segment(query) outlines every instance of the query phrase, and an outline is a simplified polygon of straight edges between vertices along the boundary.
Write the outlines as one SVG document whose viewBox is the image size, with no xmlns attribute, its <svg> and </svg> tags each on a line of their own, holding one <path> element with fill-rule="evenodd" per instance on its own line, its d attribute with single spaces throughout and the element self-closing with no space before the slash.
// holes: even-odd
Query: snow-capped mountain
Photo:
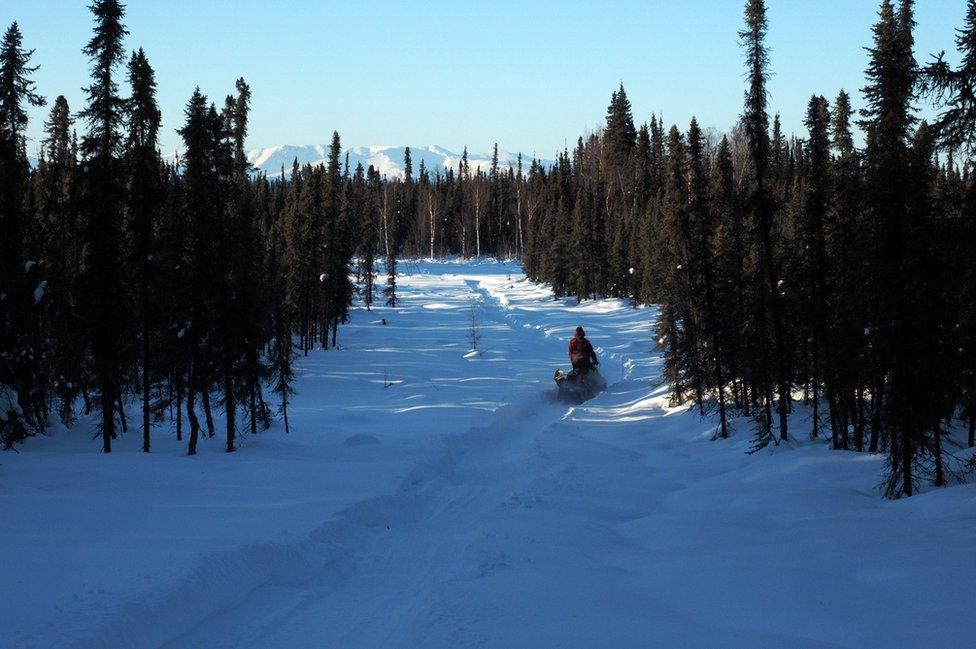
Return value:
<svg viewBox="0 0 976 649">
<path fill-rule="evenodd" d="M 258 173 L 265 173 L 269 176 L 278 176 L 284 167 L 286 176 L 290 174 L 293 163 L 296 159 L 299 165 L 312 164 L 326 164 L 329 145 L 281 145 L 248 151 L 248 160 Z M 347 152 L 351 172 L 360 162 L 365 169 L 371 165 L 387 177 L 402 177 L 406 146 L 371 146 L 367 147 L 354 147 L 343 150 L 343 163 Z M 418 175 L 421 161 L 430 172 L 447 168 L 456 170 L 463 154 L 435 145 L 410 147 L 414 175 Z M 491 164 L 491 154 L 469 153 L 468 160 L 472 174 L 478 167 L 487 172 Z M 498 149 L 499 165 L 504 168 L 517 166 L 518 154 Z M 523 169 L 527 172 L 531 164 L 532 155 L 523 153 L 522 158 Z M 547 160 L 539 160 L 545 165 L 552 164 Z"/>
</svg>

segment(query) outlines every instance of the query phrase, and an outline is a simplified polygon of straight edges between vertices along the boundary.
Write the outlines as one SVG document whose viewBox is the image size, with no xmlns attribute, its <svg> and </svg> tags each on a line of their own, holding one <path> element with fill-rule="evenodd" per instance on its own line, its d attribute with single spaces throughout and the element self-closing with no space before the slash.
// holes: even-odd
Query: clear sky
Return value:
<svg viewBox="0 0 976 649">
<path fill-rule="evenodd" d="M 254 94 L 249 146 L 326 143 L 337 129 L 346 145 L 429 144 L 487 152 L 496 140 L 503 149 L 547 157 L 601 123 L 611 92 L 623 81 L 639 123 L 655 112 L 684 127 L 694 114 L 702 125 L 726 130 L 742 111 L 743 61 L 736 34 L 742 25 L 743 0 L 438 1 L 409 2 L 324 0 L 131 0 L 127 3 L 128 49 L 143 47 L 156 71 L 164 122 L 162 140 L 164 152 L 176 148 L 183 107 L 196 85 L 220 104 L 238 76 L 245 76 Z M 841 87 L 851 92 L 858 108 L 871 30 L 881 0 L 768 0 L 772 54 L 771 109 L 781 113 L 786 131 L 803 135 L 802 116 L 812 92 L 833 98 Z M 80 51 L 89 38 L 92 22 L 84 0 L 0 0 L 0 21 L 19 20 L 27 48 L 34 48 L 38 91 L 50 99 L 64 93 L 74 111 L 82 108 L 82 86 L 88 83 L 88 61 Z M 952 52 L 954 32 L 963 22 L 965 0 L 920 0 L 917 7 L 917 57 L 922 60 L 943 49 Z M 32 112 L 29 152 L 34 152 L 47 109 Z"/>
</svg>

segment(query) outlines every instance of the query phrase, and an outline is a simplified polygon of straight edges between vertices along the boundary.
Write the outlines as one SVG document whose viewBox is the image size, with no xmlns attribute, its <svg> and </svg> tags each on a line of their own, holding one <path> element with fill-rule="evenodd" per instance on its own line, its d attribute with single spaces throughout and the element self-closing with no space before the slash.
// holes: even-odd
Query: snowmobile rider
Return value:
<svg viewBox="0 0 976 649">
<path fill-rule="evenodd" d="M 575 336 L 569 343 L 568 351 L 570 360 L 572 364 L 574 373 L 581 374 L 591 371 L 599 364 L 592 345 L 585 336 L 585 330 L 579 325 L 575 331 Z"/>
</svg>

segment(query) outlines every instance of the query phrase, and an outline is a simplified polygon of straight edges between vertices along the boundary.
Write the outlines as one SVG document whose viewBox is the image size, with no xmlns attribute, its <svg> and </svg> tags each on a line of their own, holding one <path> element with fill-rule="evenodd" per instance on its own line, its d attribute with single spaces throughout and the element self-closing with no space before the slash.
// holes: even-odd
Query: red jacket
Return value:
<svg viewBox="0 0 976 649">
<path fill-rule="evenodd" d="M 571 339 L 568 349 L 570 361 L 574 366 L 585 361 L 590 360 L 593 364 L 597 364 L 597 359 L 591 343 L 584 337 L 575 337 Z"/>
</svg>

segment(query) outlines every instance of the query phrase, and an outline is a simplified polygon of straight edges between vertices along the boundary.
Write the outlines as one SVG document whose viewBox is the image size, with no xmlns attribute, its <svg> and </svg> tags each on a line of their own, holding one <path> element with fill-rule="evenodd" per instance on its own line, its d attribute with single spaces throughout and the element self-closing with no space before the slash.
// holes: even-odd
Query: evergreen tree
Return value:
<svg viewBox="0 0 976 649">
<path fill-rule="evenodd" d="M 658 252 L 654 273 L 659 285 L 658 294 L 663 302 L 657 333 L 659 342 L 664 348 L 665 374 L 673 385 L 672 402 L 677 405 L 684 402 L 690 389 L 693 402 L 699 406 L 703 415 L 705 383 L 700 367 L 699 322 L 695 304 L 698 285 L 692 254 L 691 225 L 689 211 L 688 178 L 688 155 L 684 140 L 676 126 L 671 126 L 668 138 L 668 178 L 660 203 L 660 214 L 655 235 L 655 242 Z"/>
<path fill-rule="evenodd" d="M 137 304 L 139 329 L 143 424 L 143 451 L 151 452 L 150 412 L 151 362 L 155 316 L 153 305 L 157 290 L 153 262 L 155 251 L 154 230 L 162 202 L 162 172 L 157 140 L 161 117 L 155 98 L 156 85 L 154 72 L 141 48 L 131 56 L 128 66 L 128 79 L 133 92 L 128 104 L 127 124 L 126 163 L 128 168 L 127 207 L 131 237 L 129 275 L 134 285 L 133 294 L 138 296 Z"/>
<path fill-rule="evenodd" d="M 493 147 L 493 152 L 488 177 L 488 230 L 489 248 L 500 254 L 501 250 L 502 226 L 501 206 L 503 202 L 501 195 L 501 176 L 499 172 L 498 145 L 496 141 Z"/>
<path fill-rule="evenodd" d="M 128 327 L 123 290 L 122 268 L 120 262 L 120 238 L 122 195 L 120 164 L 123 125 L 126 103 L 119 95 L 114 73 L 124 56 L 123 39 L 127 32 L 122 23 L 125 8 L 116 0 L 94 0 L 90 8 L 95 18 L 94 35 L 83 50 L 91 61 L 92 84 L 86 88 L 87 106 L 80 114 L 89 127 L 80 145 L 84 160 L 83 181 L 84 238 L 88 249 L 83 291 L 85 295 L 84 322 L 95 372 L 104 452 L 111 453 L 111 441 L 116 437 L 115 412 L 121 401 L 121 381 L 126 369 L 124 360 L 125 336 Z"/>
<path fill-rule="evenodd" d="M 904 261 L 904 275 L 909 281 L 905 297 L 905 329 L 915 336 L 914 341 L 903 353 L 907 356 L 909 392 L 905 396 L 911 404 L 892 404 L 902 409 L 898 417 L 904 417 L 906 405 L 910 408 L 908 445 L 903 440 L 899 446 L 904 454 L 909 447 L 915 452 L 911 458 L 902 457 L 902 487 L 909 478 L 904 463 L 911 462 L 912 479 L 925 476 L 936 486 L 946 486 L 947 480 L 943 443 L 944 426 L 950 425 L 956 406 L 953 396 L 957 365 L 953 362 L 956 350 L 952 347 L 956 322 L 953 312 L 953 291 L 945 289 L 952 284 L 948 271 L 951 265 L 934 251 L 938 237 L 936 187 L 938 168 L 934 163 L 934 142 L 927 123 L 922 121 L 912 136 L 909 164 L 910 187 L 905 230 L 906 242 L 912 242 Z M 888 487 L 894 482 L 889 475 Z"/>
<path fill-rule="evenodd" d="M 74 422 L 74 403 L 85 382 L 83 378 L 84 364 L 78 363 L 75 354 L 84 347 L 77 306 L 79 301 L 77 287 L 80 271 L 81 247 L 79 242 L 77 213 L 78 173 L 76 145 L 72 135 L 73 119 L 66 99 L 60 95 L 54 102 L 49 118 L 45 123 L 41 154 L 34 185 L 35 205 L 35 231 L 39 238 L 35 251 L 47 285 L 41 314 L 42 334 L 50 343 L 48 369 L 51 387 L 57 395 L 59 416 L 65 426 Z"/>
<path fill-rule="evenodd" d="M 862 127 L 866 130 L 865 175 L 866 204 L 871 215 L 871 230 L 875 243 L 869 278 L 871 345 L 873 349 L 873 399 L 880 415 L 871 427 L 887 434 L 890 464 L 887 492 L 889 496 L 912 495 L 914 488 L 913 467 L 920 433 L 914 407 L 913 374 L 904 341 L 914 339 L 908 325 L 909 300 L 907 267 L 910 244 L 907 235 L 910 176 L 909 137 L 914 118 L 911 104 L 915 85 L 916 69 L 912 49 L 911 1 L 902 0 L 897 14 L 890 0 L 883 0 L 874 32 L 874 46 L 869 49 L 870 61 L 866 74 L 868 83 L 863 92 L 868 104 L 862 112 Z"/>
<path fill-rule="evenodd" d="M 391 243 L 391 247 L 402 248 L 408 239 L 409 228 L 415 223 L 417 212 L 417 197 L 411 157 L 410 158 L 409 146 L 405 149 L 404 168 L 404 176 L 395 193 L 395 199 L 394 220 L 395 226 L 393 230 L 395 240 Z"/>
<path fill-rule="evenodd" d="M 788 418 L 791 396 L 787 373 L 787 366 L 779 287 L 774 256 L 773 229 L 773 209 L 769 174 L 770 158 L 766 84 L 769 74 L 768 50 L 765 42 L 768 26 L 764 0 L 748 0 L 745 9 L 746 29 L 739 34 L 746 53 L 749 87 L 746 93 L 743 119 L 749 143 L 753 188 L 750 205 L 756 224 L 759 248 L 759 263 L 757 283 L 761 286 L 756 308 L 760 338 L 764 338 L 771 327 L 773 340 L 773 357 L 761 360 L 766 405 L 765 416 L 760 419 L 760 438 L 764 444 L 771 432 L 771 414 L 769 410 L 772 394 L 769 378 L 774 377 L 777 385 L 780 439 L 788 440 Z"/>
<path fill-rule="evenodd" d="M 186 245 L 189 285 L 186 297 L 188 321 L 180 338 L 188 348 L 190 359 L 188 372 L 186 410 L 190 425 L 189 455 L 195 455 L 200 426 L 195 410 L 196 396 L 206 399 L 220 366 L 220 356 L 216 347 L 222 343 L 217 323 L 219 310 L 227 300 L 218 298 L 221 275 L 219 256 L 220 203 L 218 195 L 220 184 L 216 156 L 222 129 L 215 109 L 197 87 L 185 108 L 186 122 L 180 133 L 185 146 L 181 212 L 189 233 Z"/>
<path fill-rule="evenodd" d="M 31 334 L 37 303 L 36 262 L 24 258 L 24 234 L 27 218 L 24 208 L 24 200 L 27 190 L 28 173 L 23 132 L 28 122 L 26 106 L 42 106 L 46 100 L 37 94 L 31 76 L 38 68 L 29 64 L 33 50 L 24 50 L 19 26 L 14 22 L 5 32 L 0 49 L 0 444 L 8 448 L 31 433 L 44 429 L 44 395 L 40 393 L 41 373 L 34 350 L 38 342 Z"/>
<path fill-rule="evenodd" d="M 814 96 L 810 100 L 805 121 L 809 134 L 806 146 L 807 160 L 802 235 L 804 296 L 809 308 L 802 310 L 810 316 L 807 322 L 810 334 L 811 380 L 813 394 L 811 439 L 819 435 L 821 423 L 821 410 L 820 389 L 826 375 L 833 373 L 830 341 L 834 339 L 827 325 L 827 306 L 829 298 L 826 222 L 830 196 L 830 141 L 829 137 L 830 115 L 826 98 Z M 832 430 L 834 448 L 847 448 L 847 431 L 833 425 Z M 836 403 L 833 393 L 833 381 L 826 380 L 828 407 L 832 410 Z"/>
<path fill-rule="evenodd" d="M 945 52 L 940 53 L 936 59 L 924 69 L 921 79 L 922 89 L 928 93 L 942 111 L 932 127 L 941 147 L 948 150 L 959 150 L 964 148 L 971 153 L 976 149 L 976 0 L 967 0 L 964 26 L 957 31 L 956 47 L 961 59 L 958 67 L 954 68 L 945 59 Z"/>
<path fill-rule="evenodd" d="M 383 291 L 383 295 L 387 298 L 385 303 L 389 307 L 396 307 L 397 300 L 396 291 L 397 261 L 397 254 L 396 249 L 391 247 L 390 252 L 386 259 L 386 263 L 387 277 L 386 286 Z"/>
<path fill-rule="evenodd" d="M 964 288 L 957 297 L 959 326 L 958 350 L 961 356 L 960 371 L 962 414 L 968 421 L 968 447 L 973 448 L 976 444 L 976 258 L 971 254 L 962 254 L 958 256 L 960 285 Z M 970 176 L 965 183 L 966 192 L 959 220 L 962 234 L 956 241 L 960 251 L 970 251 L 976 249 L 976 178 Z"/>
<path fill-rule="evenodd" d="M 933 129 L 937 144 L 951 156 L 953 151 L 964 151 L 971 156 L 976 150 L 976 0 L 968 0 L 963 27 L 957 31 L 956 48 L 960 56 L 960 64 L 955 68 L 945 61 L 943 53 L 923 71 L 923 87 L 941 111 Z M 976 184 L 972 176 L 959 182 L 966 188 L 959 210 L 957 243 L 960 251 L 954 275 L 958 278 L 963 289 L 958 296 L 958 348 L 964 359 L 960 364 L 962 412 L 968 420 L 968 447 L 976 446 L 976 347 L 976 282 L 976 259 L 968 252 L 976 248 Z"/>
<path fill-rule="evenodd" d="M 709 198 L 709 182 L 706 156 L 702 134 L 696 119 L 693 118 L 688 133 L 689 193 L 688 207 L 691 253 L 697 262 L 694 269 L 699 289 L 691 296 L 698 304 L 695 310 L 700 313 L 699 333 L 704 351 L 702 355 L 703 366 L 710 360 L 711 381 L 701 380 L 715 390 L 719 412 L 719 435 L 724 438 L 729 436 L 727 417 L 725 357 L 723 341 L 726 335 L 720 315 L 717 298 L 716 275 L 716 262 L 714 258 L 712 241 L 715 231 L 714 211 Z M 707 368 L 703 367 L 699 370 L 705 372 Z"/>
<path fill-rule="evenodd" d="M 323 347 L 328 348 L 330 327 L 332 334 L 331 346 L 335 346 L 339 322 L 346 322 L 354 290 L 349 278 L 349 265 L 355 250 L 355 245 L 352 239 L 352 220 L 355 216 L 356 208 L 352 203 L 356 198 L 343 191 L 345 186 L 340 169 L 341 146 L 338 133 L 334 133 L 327 168 L 327 203 L 324 231 L 321 235 L 325 254 L 322 264 L 328 284 L 323 300 L 326 307 L 327 316 L 323 325 Z"/>
<path fill-rule="evenodd" d="M 866 363 L 864 338 L 865 324 L 860 306 L 862 298 L 866 241 L 861 214 L 863 199 L 860 157 L 854 146 L 850 120 L 853 113 L 848 94 L 841 90 L 835 102 L 831 125 L 832 147 L 835 153 L 831 171 L 832 191 L 828 232 L 828 256 L 832 270 L 834 299 L 830 305 L 833 363 L 833 375 L 827 378 L 835 384 L 832 391 L 835 402 L 831 405 L 832 437 L 836 439 L 852 428 L 854 449 L 863 450 L 865 423 L 865 405 L 864 374 L 861 368 Z"/>
<path fill-rule="evenodd" d="M 634 124 L 631 105 L 623 85 L 620 84 L 619 89 L 612 93 L 611 100 L 607 110 L 606 123 L 604 134 L 605 150 L 608 164 L 619 173 L 626 167 L 629 162 L 637 137 L 637 131 Z"/>
<path fill-rule="evenodd" d="M 713 166 L 709 198 L 716 225 L 714 235 L 715 261 L 715 311 L 724 315 L 719 324 L 727 334 L 721 342 L 727 360 L 731 394 L 734 404 L 748 416 L 750 412 L 750 400 L 748 394 L 749 363 L 745 359 L 749 354 L 749 328 L 747 286 L 747 271 L 748 263 L 744 217 L 736 189 L 731 146 L 728 137 L 723 137 L 718 148 Z"/>
<path fill-rule="evenodd" d="M 270 359 L 273 384 L 272 389 L 279 399 L 279 411 L 284 422 L 286 435 L 290 430 L 288 416 L 288 407 L 290 399 L 294 392 L 292 385 L 294 380 L 293 360 L 295 355 L 292 338 L 292 325 L 287 306 L 284 289 L 280 280 L 280 275 L 276 273 L 272 276 L 274 282 L 272 286 L 273 300 L 273 321 L 274 329 L 270 353 Z"/>
<path fill-rule="evenodd" d="M 369 312 L 375 300 L 376 261 L 378 254 L 379 236 L 377 226 L 377 216 L 381 181 L 377 172 L 371 166 L 365 181 L 363 214 L 360 247 L 360 274 L 363 284 L 362 292 L 363 302 Z M 358 164 L 355 177 L 361 179 L 363 175 L 362 165 Z"/>
</svg>

